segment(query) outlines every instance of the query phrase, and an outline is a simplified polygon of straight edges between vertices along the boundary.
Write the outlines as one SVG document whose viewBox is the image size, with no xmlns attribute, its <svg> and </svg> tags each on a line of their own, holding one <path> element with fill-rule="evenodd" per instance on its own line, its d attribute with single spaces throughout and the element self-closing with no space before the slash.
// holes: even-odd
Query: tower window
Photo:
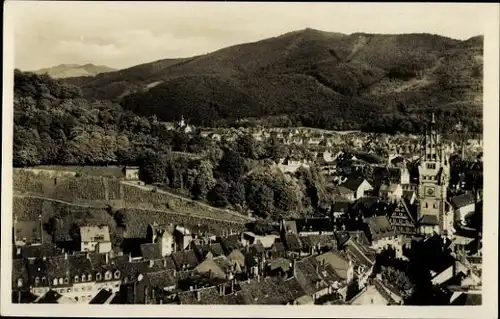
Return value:
<svg viewBox="0 0 500 319">
<path fill-rule="evenodd" d="M 428 203 L 425 203 L 425 208 L 428 208 Z"/>
<path fill-rule="evenodd" d="M 433 205 L 434 210 L 435 209 L 437 208 L 437 204 L 435 202 Z"/>
</svg>

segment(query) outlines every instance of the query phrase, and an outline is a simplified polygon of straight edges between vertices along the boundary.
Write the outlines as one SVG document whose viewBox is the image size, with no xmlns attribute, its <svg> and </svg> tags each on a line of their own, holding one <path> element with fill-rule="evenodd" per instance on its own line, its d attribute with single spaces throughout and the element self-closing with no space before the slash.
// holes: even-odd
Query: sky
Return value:
<svg viewBox="0 0 500 319">
<path fill-rule="evenodd" d="M 161 59 L 187 57 L 208 53 L 227 46 L 259 40 L 306 28 L 349 34 L 357 32 L 390 34 L 409 33 L 433 33 L 457 39 L 467 39 L 473 36 L 484 34 L 484 14 L 488 4 L 471 4 L 381 3 L 300 3 L 272 2 L 265 3 L 197 2 L 120 2 L 89 1 L 85 2 L 41 1 L 9 1 L 5 10 L 6 14 L 11 14 L 14 22 L 14 66 L 23 70 L 33 70 L 63 64 L 83 64 L 90 63 L 117 68 L 124 68 Z"/>
</svg>

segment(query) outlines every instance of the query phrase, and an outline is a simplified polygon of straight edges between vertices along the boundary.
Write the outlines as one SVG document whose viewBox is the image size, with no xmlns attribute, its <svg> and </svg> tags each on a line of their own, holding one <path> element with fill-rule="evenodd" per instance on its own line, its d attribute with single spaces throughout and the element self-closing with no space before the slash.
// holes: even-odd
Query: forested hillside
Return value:
<svg viewBox="0 0 500 319">
<path fill-rule="evenodd" d="M 124 109 L 146 116 L 156 115 L 159 119 L 167 121 L 180 119 L 181 113 L 194 124 L 216 125 L 250 117 L 262 118 L 274 116 L 286 116 L 290 124 L 340 130 L 359 129 L 382 132 L 418 132 L 423 128 L 421 124 L 433 111 L 445 129 L 449 129 L 460 120 L 472 131 L 482 131 L 482 73 L 483 37 L 476 37 L 463 41 L 427 34 L 384 35 L 359 33 L 348 35 L 307 29 L 256 42 L 229 47 L 206 55 L 183 59 L 162 60 L 96 76 L 66 79 L 67 83 L 78 85 L 86 97 L 113 100 L 120 103 Z"/>
<path fill-rule="evenodd" d="M 207 202 L 217 207 L 226 207 L 245 211 L 249 209 L 259 216 L 270 217 L 310 215 L 331 199 L 326 190 L 326 182 L 316 169 L 300 169 L 294 177 L 284 174 L 272 166 L 273 162 L 288 155 L 291 150 L 274 140 L 259 142 L 249 135 L 245 135 L 234 141 L 219 144 L 195 134 L 189 136 L 177 130 L 170 130 L 154 116 L 148 117 L 138 116 L 117 104 L 106 101 L 82 99 L 79 88 L 59 82 L 45 75 L 15 71 L 14 130 L 14 166 L 51 165 L 139 165 L 141 178 L 147 182 L 195 199 Z M 86 199 L 88 195 L 95 199 L 116 199 L 120 191 L 112 191 L 113 181 L 105 183 L 98 178 L 94 180 L 89 177 L 82 179 L 77 177 L 73 182 L 80 187 L 86 187 L 86 181 L 96 182 L 93 186 L 106 186 L 109 194 L 102 193 L 93 197 L 94 191 L 87 191 L 82 196 L 73 185 L 68 190 L 55 188 L 51 191 L 71 199 Z M 176 151 L 193 153 L 198 156 L 176 157 Z M 38 187 L 28 181 L 22 181 L 22 185 Z"/>
</svg>

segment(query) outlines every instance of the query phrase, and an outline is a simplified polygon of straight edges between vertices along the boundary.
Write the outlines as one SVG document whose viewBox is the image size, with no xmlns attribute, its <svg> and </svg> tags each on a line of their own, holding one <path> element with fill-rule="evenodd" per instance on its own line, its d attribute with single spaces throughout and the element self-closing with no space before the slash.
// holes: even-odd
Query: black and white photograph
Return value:
<svg viewBox="0 0 500 319">
<path fill-rule="evenodd" d="M 63 313 L 74 308 L 103 315 L 125 316 L 154 314 L 186 316 L 194 308 L 198 316 L 245 316 L 259 310 L 266 316 L 362 316 L 396 316 L 493 318 L 497 316 L 498 156 L 498 4 L 450 3 L 369 3 L 203 2 L 7 1 L 5 8 L 2 171 L 2 313 Z"/>
</svg>

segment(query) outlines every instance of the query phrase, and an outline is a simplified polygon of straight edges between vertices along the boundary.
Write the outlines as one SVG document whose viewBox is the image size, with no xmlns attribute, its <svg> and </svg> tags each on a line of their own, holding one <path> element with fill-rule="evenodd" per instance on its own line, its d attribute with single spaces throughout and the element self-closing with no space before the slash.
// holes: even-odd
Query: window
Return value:
<svg viewBox="0 0 500 319">
<path fill-rule="evenodd" d="M 101 280 L 102 276 L 101 273 L 96 273 L 96 280 Z"/>
<path fill-rule="evenodd" d="M 105 274 L 105 280 L 110 280 L 112 278 L 112 274 L 111 271 L 107 271 Z"/>
<path fill-rule="evenodd" d="M 17 281 L 17 285 L 18 287 L 22 287 L 23 285 L 23 279 L 21 278 L 20 277 Z"/>
<path fill-rule="evenodd" d="M 437 208 L 437 204 L 435 203 L 433 203 L 433 208 L 436 209 Z"/>
<path fill-rule="evenodd" d="M 84 274 L 82 274 L 81 279 L 82 277 L 82 282 L 86 281 L 86 275 Z"/>
<path fill-rule="evenodd" d="M 436 164 L 434 163 L 428 163 L 427 166 L 428 169 L 434 169 L 436 168 Z M 435 159 L 435 155 L 434 153 L 434 157 Z"/>
<path fill-rule="evenodd" d="M 69 278 L 64 278 L 64 283 L 67 284 L 69 283 Z"/>
<path fill-rule="evenodd" d="M 74 278 L 74 282 L 77 283 L 79 282 L 79 277 L 76 275 Z"/>
<path fill-rule="evenodd" d="M 89 281 L 93 280 L 92 279 L 92 274 L 88 274 L 87 279 Z"/>
<path fill-rule="evenodd" d="M 63 278 L 59 278 L 59 283 L 61 286 L 64 282 Z"/>
<path fill-rule="evenodd" d="M 114 278 L 117 279 L 121 278 L 120 277 L 120 271 L 118 270 L 116 270 L 114 274 Z"/>
<path fill-rule="evenodd" d="M 55 278 L 53 280 L 53 284 L 55 287 L 58 283 L 58 280 L 59 279 Z"/>
<path fill-rule="evenodd" d="M 428 208 L 428 203 L 426 201 L 425 206 L 425 208 Z"/>
</svg>

